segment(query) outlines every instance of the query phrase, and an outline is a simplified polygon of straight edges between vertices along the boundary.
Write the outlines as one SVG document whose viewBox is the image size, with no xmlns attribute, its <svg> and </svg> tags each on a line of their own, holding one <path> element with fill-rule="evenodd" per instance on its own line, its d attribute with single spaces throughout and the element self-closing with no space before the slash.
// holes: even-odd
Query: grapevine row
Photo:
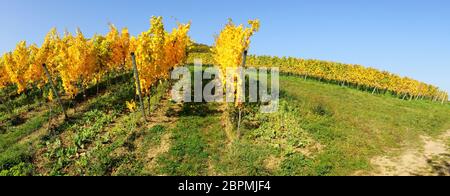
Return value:
<svg viewBox="0 0 450 196">
<path fill-rule="evenodd" d="M 48 33 L 41 47 L 34 44 L 28 46 L 25 41 L 19 42 L 14 50 L 3 55 L 0 59 L 0 89 L 12 85 L 16 85 L 18 94 L 35 87 L 41 88 L 50 82 L 45 73 L 43 65 L 45 64 L 54 82 L 60 80 L 65 93 L 68 97 L 72 98 L 89 85 L 95 84 L 105 75 L 122 71 L 126 71 L 132 68 L 130 53 L 135 51 L 137 60 L 137 66 L 141 77 L 140 81 L 145 93 L 149 94 L 149 89 L 160 80 L 167 78 L 172 68 L 183 63 L 186 57 L 186 49 L 191 42 L 188 34 L 191 24 L 180 24 L 169 33 L 164 28 L 162 17 L 152 17 L 150 21 L 151 25 L 149 30 L 136 37 L 130 37 L 127 27 L 119 31 L 114 25 L 110 24 L 110 30 L 105 36 L 97 34 L 87 39 L 79 29 L 73 34 L 66 32 L 61 37 L 54 28 Z"/>
<path fill-rule="evenodd" d="M 242 116 L 243 99 L 245 96 L 242 87 L 244 81 L 240 74 L 239 67 L 244 66 L 246 57 L 250 44 L 250 39 L 254 33 L 259 30 L 260 24 L 258 20 L 252 20 L 248 21 L 249 27 L 245 27 L 242 25 L 237 26 L 230 19 L 221 32 L 216 38 L 214 47 L 212 49 L 214 60 L 221 70 L 222 81 L 225 88 L 230 85 L 234 86 L 234 105 L 238 110 L 237 137 L 240 138 L 240 127 Z"/>
<path fill-rule="evenodd" d="M 247 51 L 250 45 L 250 39 L 254 33 L 259 30 L 260 25 L 258 20 L 251 20 L 247 23 L 249 23 L 250 27 L 246 28 L 242 25 L 236 26 L 230 19 L 229 21 L 216 39 L 214 47 L 212 49 L 214 60 L 221 70 L 224 75 L 222 79 L 224 85 L 227 85 L 225 78 L 229 77 L 233 78 L 234 84 L 229 84 L 235 86 L 235 106 L 239 107 L 241 104 L 239 100 L 241 90 L 242 79 L 239 78 L 238 67 L 242 66 L 243 59 L 243 55 L 244 51 Z M 228 76 L 225 74 L 231 74 Z"/>
<path fill-rule="evenodd" d="M 448 100 L 448 93 L 435 86 L 418 81 L 407 77 L 403 77 L 384 71 L 380 71 L 373 68 L 364 67 L 359 65 L 345 64 L 318 60 L 314 60 L 288 57 L 262 56 L 250 55 L 247 59 L 247 65 L 255 67 L 279 67 L 280 71 L 284 73 L 293 74 L 304 77 L 315 78 L 319 80 L 323 80 L 347 86 L 354 86 L 358 88 L 369 89 L 373 92 L 389 92 L 403 99 L 425 99 L 443 102 Z M 188 63 L 193 63 L 196 58 L 202 59 L 204 64 L 216 64 L 212 53 L 190 53 L 188 59 Z"/>
</svg>

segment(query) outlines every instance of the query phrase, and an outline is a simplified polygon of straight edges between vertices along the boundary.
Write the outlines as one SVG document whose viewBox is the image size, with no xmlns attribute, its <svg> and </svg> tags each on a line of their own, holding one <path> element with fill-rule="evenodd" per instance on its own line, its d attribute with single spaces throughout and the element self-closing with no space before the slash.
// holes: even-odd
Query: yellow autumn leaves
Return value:
<svg viewBox="0 0 450 196">
<path fill-rule="evenodd" d="M 229 21 L 221 32 L 216 38 L 215 45 L 213 49 L 214 58 L 217 64 L 223 71 L 227 68 L 233 67 L 237 67 L 241 66 L 242 60 L 242 53 L 247 50 L 250 44 L 250 39 L 253 34 L 259 30 L 259 20 L 253 20 L 249 21 L 250 27 L 246 28 L 242 25 L 236 26 L 230 19 Z"/>
<path fill-rule="evenodd" d="M 133 100 L 129 101 L 126 101 L 125 104 L 127 108 L 130 112 L 135 112 L 137 108 L 137 105 L 135 101 Z"/>
<path fill-rule="evenodd" d="M 252 20 L 248 21 L 249 27 L 244 27 L 244 25 L 236 26 L 231 19 L 229 21 L 219 35 L 216 37 L 215 44 L 212 50 L 214 60 L 221 70 L 224 76 L 222 80 L 224 85 L 234 85 L 235 93 L 235 105 L 239 106 L 238 98 L 242 89 L 240 89 L 243 80 L 240 76 L 238 67 L 242 66 L 243 56 L 244 51 L 248 50 L 250 43 L 250 39 L 254 33 L 259 30 L 260 24 L 258 20 Z M 226 84 L 226 78 L 232 78 L 233 84 Z"/>
<path fill-rule="evenodd" d="M 190 23 L 186 24 L 180 24 L 170 33 L 166 32 L 164 26 L 162 17 L 152 17 L 150 22 L 151 26 L 149 30 L 140 34 L 137 38 L 131 38 L 131 47 L 134 52 L 135 50 L 137 68 L 138 68 L 140 80 L 140 84 L 142 88 L 142 92 L 147 95 L 150 93 L 151 87 L 161 80 L 169 78 L 169 73 L 172 68 L 183 63 L 186 57 L 186 49 L 190 43 L 190 39 L 188 35 L 190 28 Z"/>
<path fill-rule="evenodd" d="M 48 69 L 54 80 L 59 77 L 62 81 L 62 85 L 67 95 L 71 97 L 75 96 L 79 90 L 79 86 L 86 86 L 93 82 L 96 77 L 107 70 L 107 67 L 103 66 L 102 63 L 109 64 L 115 59 L 110 59 L 106 62 L 100 61 L 105 56 L 113 56 L 99 52 L 106 49 L 108 54 L 116 51 L 114 43 L 118 40 L 113 40 L 103 39 L 104 42 L 108 41 L 112 43 L 99 48 L 94 44 L 98 39 L 87 39 L 79 29 L 75 36 L 67 32 L 61 39 L 56 29 L 52 29 L 47 35 L 40 49 L 35 45 L 27 46 L 25 41 L 19 43 L 14 51 L 10 53 L 6 53 L 2 58 L 3 65 L 1 71 L 6 70 L 9 80 L 6 80 L 6 76 L 3 76 L 8 83 L 15 84 L 18 88 L 17 93 L 21 93 L 28 87 L 35 85 L 39 88 L 49 81 L 45 74 L 42 65 L 46 64 Z"/>
<path fill-rule="evenodd" d="M 7 86 L 8 84 L 9 86 L 10 81 L 8 73 L 7 73 L 5 65 L 4 58 L 0 58 L 0 89 L 1 89 Z"/>
<path fill-rule="evenodd" d="M 124 70 L 127 62 L 127 58 L 129 55 L 130 40 L 130 36 L 129 32 L 127 28 L 123 28 L 120 33 L 116 27 L 112 24 L 110 24 L 110 30 L 106 37 L 103 41 L 97 41 L 100 46 L 100 53 L 106 53 L 109 55 L 103 55 L 110 58 L 106 60 L 106 64 L 109 70 Z M 108 48 L 112 48 L 109 51 Z"/>
<path fill-rule="evenodd" d="M 279 67 L 281 72 L 290 73 L 306 77 L 311 77 L 336 83 L 348 86 L 356 86 L 363 89 L 369 89 L 374 92 L 390 92 L 404 99 L 427 99 L 437 101 L 448 100 L 448 94 L 437 87 L 406 77 L 402 77 L 385 71 L 380 71 L 373 68 L 367 68 L 359 65 L 347 64 L 316 60 L 311 60 L 289 57 L 253 56 L 249 56 L 248 60 L 248 64 L 257 67 Z"/>
<path fill-rule="evenodd" d="M 55 28 L 49 32 L 40 48 L 35 45 L 28 46 L 25 41 L 18 43 L 14 51 L 3 55 L 0 59 L 0 89 L 13 84 L 17 86 L 17 93 L 22 93 L 28 88 L 36 87 L 40 88 L 49 82 L 42 65 L 46 64 L 53 81 L 61 80 L 66 95 L 73 97 L 79 93 L 81 88 L 85 88 L 89 85 L 97 83 L 105 74 L 131 69 L 131 63 L 130 52 L 136 51 L 138 68 L 141 75 L 141 84 L 145 92 L 149 94 L 149 89 L 159 80 L 167 78 L 172 68 L 184 62 L 186 55 L 186 50 L 190 42 L 188 34 L 191 24 L 180 24 L 171 33 L 165 32 L 162 17 L 152 17 L 150 30 L 136 37 L 130 37 L 127 27 L 119 31 L 114 25 L 110 24 L 109 31 L 105 36 L 96 34 L 91 38 L 86 38 L 79 28 L 74 35 L 66 31 L 61 38 Z"/>
<path fill-rule="evenodd" d="M 197 57 L 202 58 L 205 64 L 217 64 L 225 74 L 227 68 L 238 68 L 242 63 L 243 52 L 249 49 L 251 36 L 260 29 L 260 24 L 258 20 L 249 20 L 247 28 L 243 25 L 236 25 L 230 20 L 216 38 L 211 56 L 202 53 L 197 56 L 187 56 L 187 49 L 191 42 L 188 33 L 190 29 L 190 24 L 180 24 L 169 33 L 165 30 L 162 17 L 152 17 L 150 21 L 150 29 L 135 37 L 131 37 L 127 28 L 117 29 L 114 25 L 110 24 L 108 33 L 104 36 L 97 34 L 87 39 L 79 29 L 74 36 L 66 31 L 61 37 L 54 28 L 48 33 L 41 47 L 34 44 L 29 45 L 24 41 L 19 42 L 13 51 L 5 54 L 0 59 L 0 89 L 10 85 L 15 85 L 18 93 L 22 93 L 28 88 L 40 88 L 49 82 L 43 70 L 42 64 L 46 64 L 54 83 L 60 79 L 66 95 L 72 97 L 79 93 L 80 89 L 97 82 L 106 74 L 131 69 L 130 52 L 135 52 L 137 65 L 140 76 L 140 81 L 144 94 L 149 94 L 151 88 L 161 80 L 168 78 L 171 69 L 183 63 L 188 57 L 191 61 Z M 448 94 L 436 87 L 410 78 L 398 76 L 387 72 L 361 66 L 314 60 L 307 60 L 289 57 L 249 56 L 247 64 L 258 67 L 279 67 L 282 72 L 291 73 L 307 77 L 312 77 L 348 85 L 353 85 L 365 88 L 371 88 L 375 91 L 388 91 L 406 98 L 415 99 L 448 100 Z M 239 97 L 240 80 L 234 80 L 236 97 Z M 230 73 L 231 77 L 238 78 L 237 70 Z M 240 104 L 236 100 L 236 105 Z"/>
<path fill-rule="evenodd" d="M 11 84 L 16 84 L 18 93 L 25 91 L 28 85 L 35 85 L 39 88 L 43 86 L 47 79 L 44 74 L 42 64 L 46 62 L 51 65 L 55 65 L 53 60 L 57 59 L 56 58 L 57 51 L 56 51 L 59 38 L 56 34 L 56 30 L 52 29 L 47 35 L 41 48 L 39 48 L 35 45 L 27 46 L 26 42 L 22 41 L 18 43 L 14 51 L 3 55 L 2 60 L 2 65 L 0 68 L 0 72 L 7 73 L 2 75 L 2 84 L 0 87 L 4 87 Z M 56 70 L 56 66 L 50 66 L 49 68 L 52 72 Z"/>
<path fill-rule="evenodd" d="M 449 97 L 448 93 L 435 86 L 406 77 L 402 77 L 385 71 L 381 71 L 373 68 L 369 68 L 358 65 L 337 63 L 319 60 L 305 59 L 290 57 L 263 56 L 249 55 L 247 59 L 247 64 L 255 68 L 262 67 L 270 68 L 271 67 L 278 67 L 281 72 L 297 75 L 303 77 L 315 78 L 319 80 L 332 82 L 347 86 L 358 86 L 364 89 L 377 92 L 388 92 L 404 99 L 426 99 L 434 101 L 446 101 Z M 208 64 L 214 61 L 214 55 L 207 53 L 190 53 L 188 59 L 188 63 L 193 63 L 195 59 L 200 58 Z"/>
</svg>

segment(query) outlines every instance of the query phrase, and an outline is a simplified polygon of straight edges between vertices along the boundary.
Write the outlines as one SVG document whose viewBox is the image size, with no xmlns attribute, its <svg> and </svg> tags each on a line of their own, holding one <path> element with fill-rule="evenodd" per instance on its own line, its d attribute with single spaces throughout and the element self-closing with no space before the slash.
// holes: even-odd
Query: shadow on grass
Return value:
<svg viewBox="0 0 450 196">
<path fill-rule="evenodd" d="M 437 174 L 439 176 L 450 176 L 450 162 L 446 161 L 446 160 L 436 160 L 428 159 L 427 162 L 429 166 L 431 166 L 433 173 Z M 448 160 L 450 158 L 450 154 L 444 154 L 443 156 Z"/>
<path fill-rule="evenodd" d="M 211 104 L 204 102 L 201 103 L 184 103 L 182 108 L 180 112 L 179 111 L 179 116 L 185 117 L 192 116 L 204 117 L 218 114 L 221 112 L 211 106 Z"/>
<path fill-rule="evenodd" d="M 182 107 L 180 111 L 177 113 L 173 111 L 168 110 L 170 111 L 167 112 L 169 116 L 188 117 L 192 116 L 200 117 L 204 117 L 214 115 L 220 113 L 214 106 L 214 103 L 210 103 L 206 102 L 203 98 L 202 102 L 185 102 Z M 194 83 L 193 84 L 194 79 L 195 71 L 191 70 L 192 81 L 191 92 L 191 97 L 193 100 L 195 96 L 194 93 L 194 88 L 195 90 Z M 212 81 L 212 79 L 203 79 L 202 84 L 203 85 L 202 89 L 204 89 L 206 85 Z M 205 74 L 204 73 L 204 70 L 203 69 L 201 75 Z M 194 67 L 188 67 L 192 69 Z M 212 93 L 213 95 L 214 93 L 214 89 Z"/>
<path fill-rule="evenodd" d="M 88 105 L 82 110 L 77 110 L 76 113 L 68 116 L 63 123 L 53 127 L 50 127 L 51 130 L 48 135 L 44 136 L 42 139 L 43 142 L 50 140 L 56 136 L 62 133 L 69 128 L 75 124 L 82 123 L 81 120 L 83 120 L 84 112 L 89 111 L 95 110 L 104 111 L 113 111 L 117 113 L 123 112 L 125 108 L 124 100 L 129 100 L 134 98 L 134 88 L 132 84 L 128 84 L 130 74 L 124 74 L 111 79 L 112 80 L 108 86 L 107 81 L 102 82 L 98 84 L 99 90 L 97 94 L 97 85 L 94 86 L 86 90 L 86 99 L 84 99 L 83 94 L 80 94 L 72 101 L 76 104 L 65 105 L 66 108 L 74 109 L 81 104 L 89 101 Z M 113 92 L 109 95 L 100 95 L 107 91 Z"/>
<path fill-rule="evenodd" d="M 126 74 L 122 74 L 103 80 L 97 84 L 85 89 L 85 93 L 81 92 L 76 95 L 73 101 L 76 104 L 78 104 L 90 99 L 109 90 L 111 86 L 123 83 L 128 83 L 132 77 L 132 73 L 124 73 Z"/>
</svg>

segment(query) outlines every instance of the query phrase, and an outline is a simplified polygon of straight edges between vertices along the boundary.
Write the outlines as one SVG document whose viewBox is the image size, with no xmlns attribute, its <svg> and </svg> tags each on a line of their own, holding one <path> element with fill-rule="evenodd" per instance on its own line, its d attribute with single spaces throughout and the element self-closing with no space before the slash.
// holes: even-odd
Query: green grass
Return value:
<svg viewBox="0 0 450 196">
<path fill-rule="evenodd" d="M 48 113 L 41 113 L 41 114 L 30 119 L 25 123 L 16 127 L 12 127 L 7 133 L 3 134 L 2 133 L 2 138 L 0 141 L 0 153 L 4 151 L 12 145 L 19 141 L 19 140 L 25 136 L 30 134 L 36 130 L 43 126 L 44 123 L 48 121 Z"/>
<path fill-rule="evenodd" d="M 1 139 L 0 142 L 0 171 L 5 175 L 27 175 L 31 174 L 31 168 L 30 161 L 35 149 L 33 147 L 31 143 L 18 143 L 21 139 L 35 131 L 41 127 L 48 121 L 48 116 L 49 116 L 47 112 L 44 112 L 30 119 L 23 124 L 16 127 L 12 127 L 7 133 L 0 135 Z M 17 170 L 25 168 L 27 170 Z"/>
<path fill-rule="evenodd" d="M 247 106 L 243 122 L 244 126 L 243 138 L 226 145 L 227 140 L 220 122 L 220 115 L 201 116 L 209 111 L 197 105 L 190 105 L 186 106 L 188 113 L 192 116 L 182 117 L 174 130 L 173 145 L 170 152 L 160 157 L 162 167 L 161 172 L 168 175 L 307 175 L 351 175 L 358 171 L 369 171 L 373 169 L 370 164 L 370 158 L 381 155 L 391 155 L 401 147 L 418 145 L 420 135 L 437 136 L 450 128 L 450 106 L 426 101 L 404 101 L 388 95 L 373 95 L 369 92 L 365 92 L 330 84 L 326 84 L 311 80 L 306 80 L 292 76 L 281 76 L 281 93 L 280 110 L 273 114 L 258 114 L 258 107 L 252 106 Z M 271 169 L 267 164 L 272 158 L 275 166 Z"/>
<path fill-rule="evenodd" d="M 17 96 L 13 96 L 7 101 L 2 103 L 0 107 L 5 107 L 14 106 L 12 113 L 8 112 L 2 114 L 0 118 L 4 120 L 4 124 L 8 124 L 6 132 L 0 134 L 0 170 L 3 175 L 27 175 L 33 174 L 33 170 L 28 170 L 32 164 L 34 153 L 41 148 L 45 147 L 45 143 L 56 134 L 61 134 L 76 123 L 82 120 L 83 115 L 76 114 L 67 119 L 65 123 L 56 127 L 43 138 L 37 138 L 37 140 L 42 139 L 42 144 L 39 145 L 33 137 L 33 141 L 20 141 L 42 127 L 48 122 L 48 118 L 50 113 L 48 104 L 44 105 L 37 111 L 33 111 L 41 101 L 36 99 L 39 92 L 32 92 Z M 91 114 L 100 108 L 106 112 L 115 112 L 124 110 L 124 104 L 122 100 L 133 95 L 133 90 L 129 91 L 127 86 L 116 85 L 112 86 L 110 90 L 116 90 L 114 95 L 108 94 L 88 100 L 87 114 Z M 91 142 L 97 130 L 102 128 L 94 125 L 93 129 L 83 129 L 77 126 L 73 129 L 82 130 L 78 135 L 78 144 L 83 146 L 85 142 Z M 12 126 L 10 120 L 13 117 L 25 112 L 26 116 L 22 123 L 16 126 Z M 67 155 L 74 155 L 74 148 L 70 148 L 55 151 L 60 154 Z M 61 113 L 60 108 L 56 108 L 53 104 L 52 116 Z M 55 161 L 55 164 L 63 165 L 62 162 Z M 88 121 L 83 124 L 93 124 L 93 122 Z M 4 91 L 11 89 L 4 89 L 3 94 L 9 94 Z M 17 171 L 24 171 L 21 174 Z"/>
<path fill-rule="evenodd" d="M 262 167 L 263 157 L 270 155 L 270 151 L 259 145 L 246 140 L 232 142 L 228 140 L 221 123 L 221 114 L 218 110 L 218 104 L 210 103 L 192 103 L 190 104 L 185 104 L 183 109 L 180 113 L 180 118 L 175 128 L 172 129 L 171 146 L 169 151 L 163 154 L 158 157 L 158 173 L 165 175 L 183 175 L 192 176 L 215 175 L 267 175 L 270 173 Z"/>
<path fill-rule="evenodd" d="M 215 123 L 215 119 L 211 117 L 186 116 L 181 118 L 173 132 L 172 139 L 172 145 L 168 153 L 162 156 L 158 157 L 158 162 L 161 167 L 159 172 L 169 175 L 184 175 L 193 176 L 206 175 L 207 162 L 209 154 L 207 151 L 207 140 L 203 137 L 202 128 L 205 124 Z"/>
<path fill-rule="evenodd" d="M 314 81 L 305 81 L 299 78 L 290 76 L 283 76 L 281 79 L 282 101 L 285 101 L 290 108 L 294 108 L 298 117 L 298 126 L 309 133 L 317 142 L 324 146 L 321 152 L 311 159 L 310 167 L 314 168 L 313 171 L 308 171 L 304 174 L 321 175 L 348 175 L 355 171 L 371 169 L 369 163 L 370 158 L 377 155 L 388 154 L 392 149 L 417 143 L 420 135 L 426 135 L 437 136 L 450 128 L 450 106 L 424 101 L 405 101 L 386 95 L 373 95 L 369 93 L 329 84 L 325 84 Z"/>
<path fill-rule="evenodd" d="M 147 147 L 152 142 L 158 142 L 162 127 L 155 127 L 150 130 L 145 129 L 145 123 L 142 122 L 142 117 L 140 111 L 131 114 L 125 107 L 125 101 L 134 99 L 135 91 L 131 82 L 126 82 L 111 86 L 109 91 L 103 95 L 95 97 L 89 100 L 86 107 L 86 111 L 82 111 L 68 121 L 56 128 L 56 135 L 51 135 L 44 141 L 46 149 L 44 155 L 47 159 L 45 165 L 45 175 L 92 175 L 96 176 L 107 175 L 140 175 L 144 174 L 143 166 L 144 162 L 142 155 Z M 165 90 L 168 86 L 167 81 L 156 87 L 151 98 L 153 107 L 159 102 Z M 140 138 L 144 138 L 142 146 L 138 149 L 136 141 Z"/>
</svg>

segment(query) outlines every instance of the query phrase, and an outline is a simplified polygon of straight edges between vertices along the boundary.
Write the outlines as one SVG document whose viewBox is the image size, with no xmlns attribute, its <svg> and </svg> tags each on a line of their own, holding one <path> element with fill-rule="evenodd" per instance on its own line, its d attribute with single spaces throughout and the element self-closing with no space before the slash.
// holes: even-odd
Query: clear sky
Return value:
<svg viewBox="0 0 450 196">
<path fill-rule="evenodd" d="M 237 23 L 245 23 L 248 19 L 257 18 L 261 20 L 261 30 L 253 39 L 250 53 L 311 58 L 366 65 L 389 71 L 437 85 L 450 92 L 450 0 L 379 0 L 373 1 L 351 0 L 266 0 L 249 0 L 245 1 L 231 0 L 224 1 L 207 0 L 69 0 L 0 0 L 0 52 L 4 53 L 13 49 L 18 41 L 23 40 L 33 43 L 40 44 L 49 29 L 56 26 L 61 33 L 65 28 L 72 32 L 79 26 L 87 36 L 108 31 L 108 22 L 114 23 L 119 27 L 128 27 L 133 36 L 149 28 L 149 18 L 153 15 L 164 16 L 167 28 L 172 28 L 177 21 L 184 22 L 192 21 L 191 37 L 197 42 L 209 44 L 213 43 L 215 34 L 219 33 L 229 17 Z"/>
</svg>

